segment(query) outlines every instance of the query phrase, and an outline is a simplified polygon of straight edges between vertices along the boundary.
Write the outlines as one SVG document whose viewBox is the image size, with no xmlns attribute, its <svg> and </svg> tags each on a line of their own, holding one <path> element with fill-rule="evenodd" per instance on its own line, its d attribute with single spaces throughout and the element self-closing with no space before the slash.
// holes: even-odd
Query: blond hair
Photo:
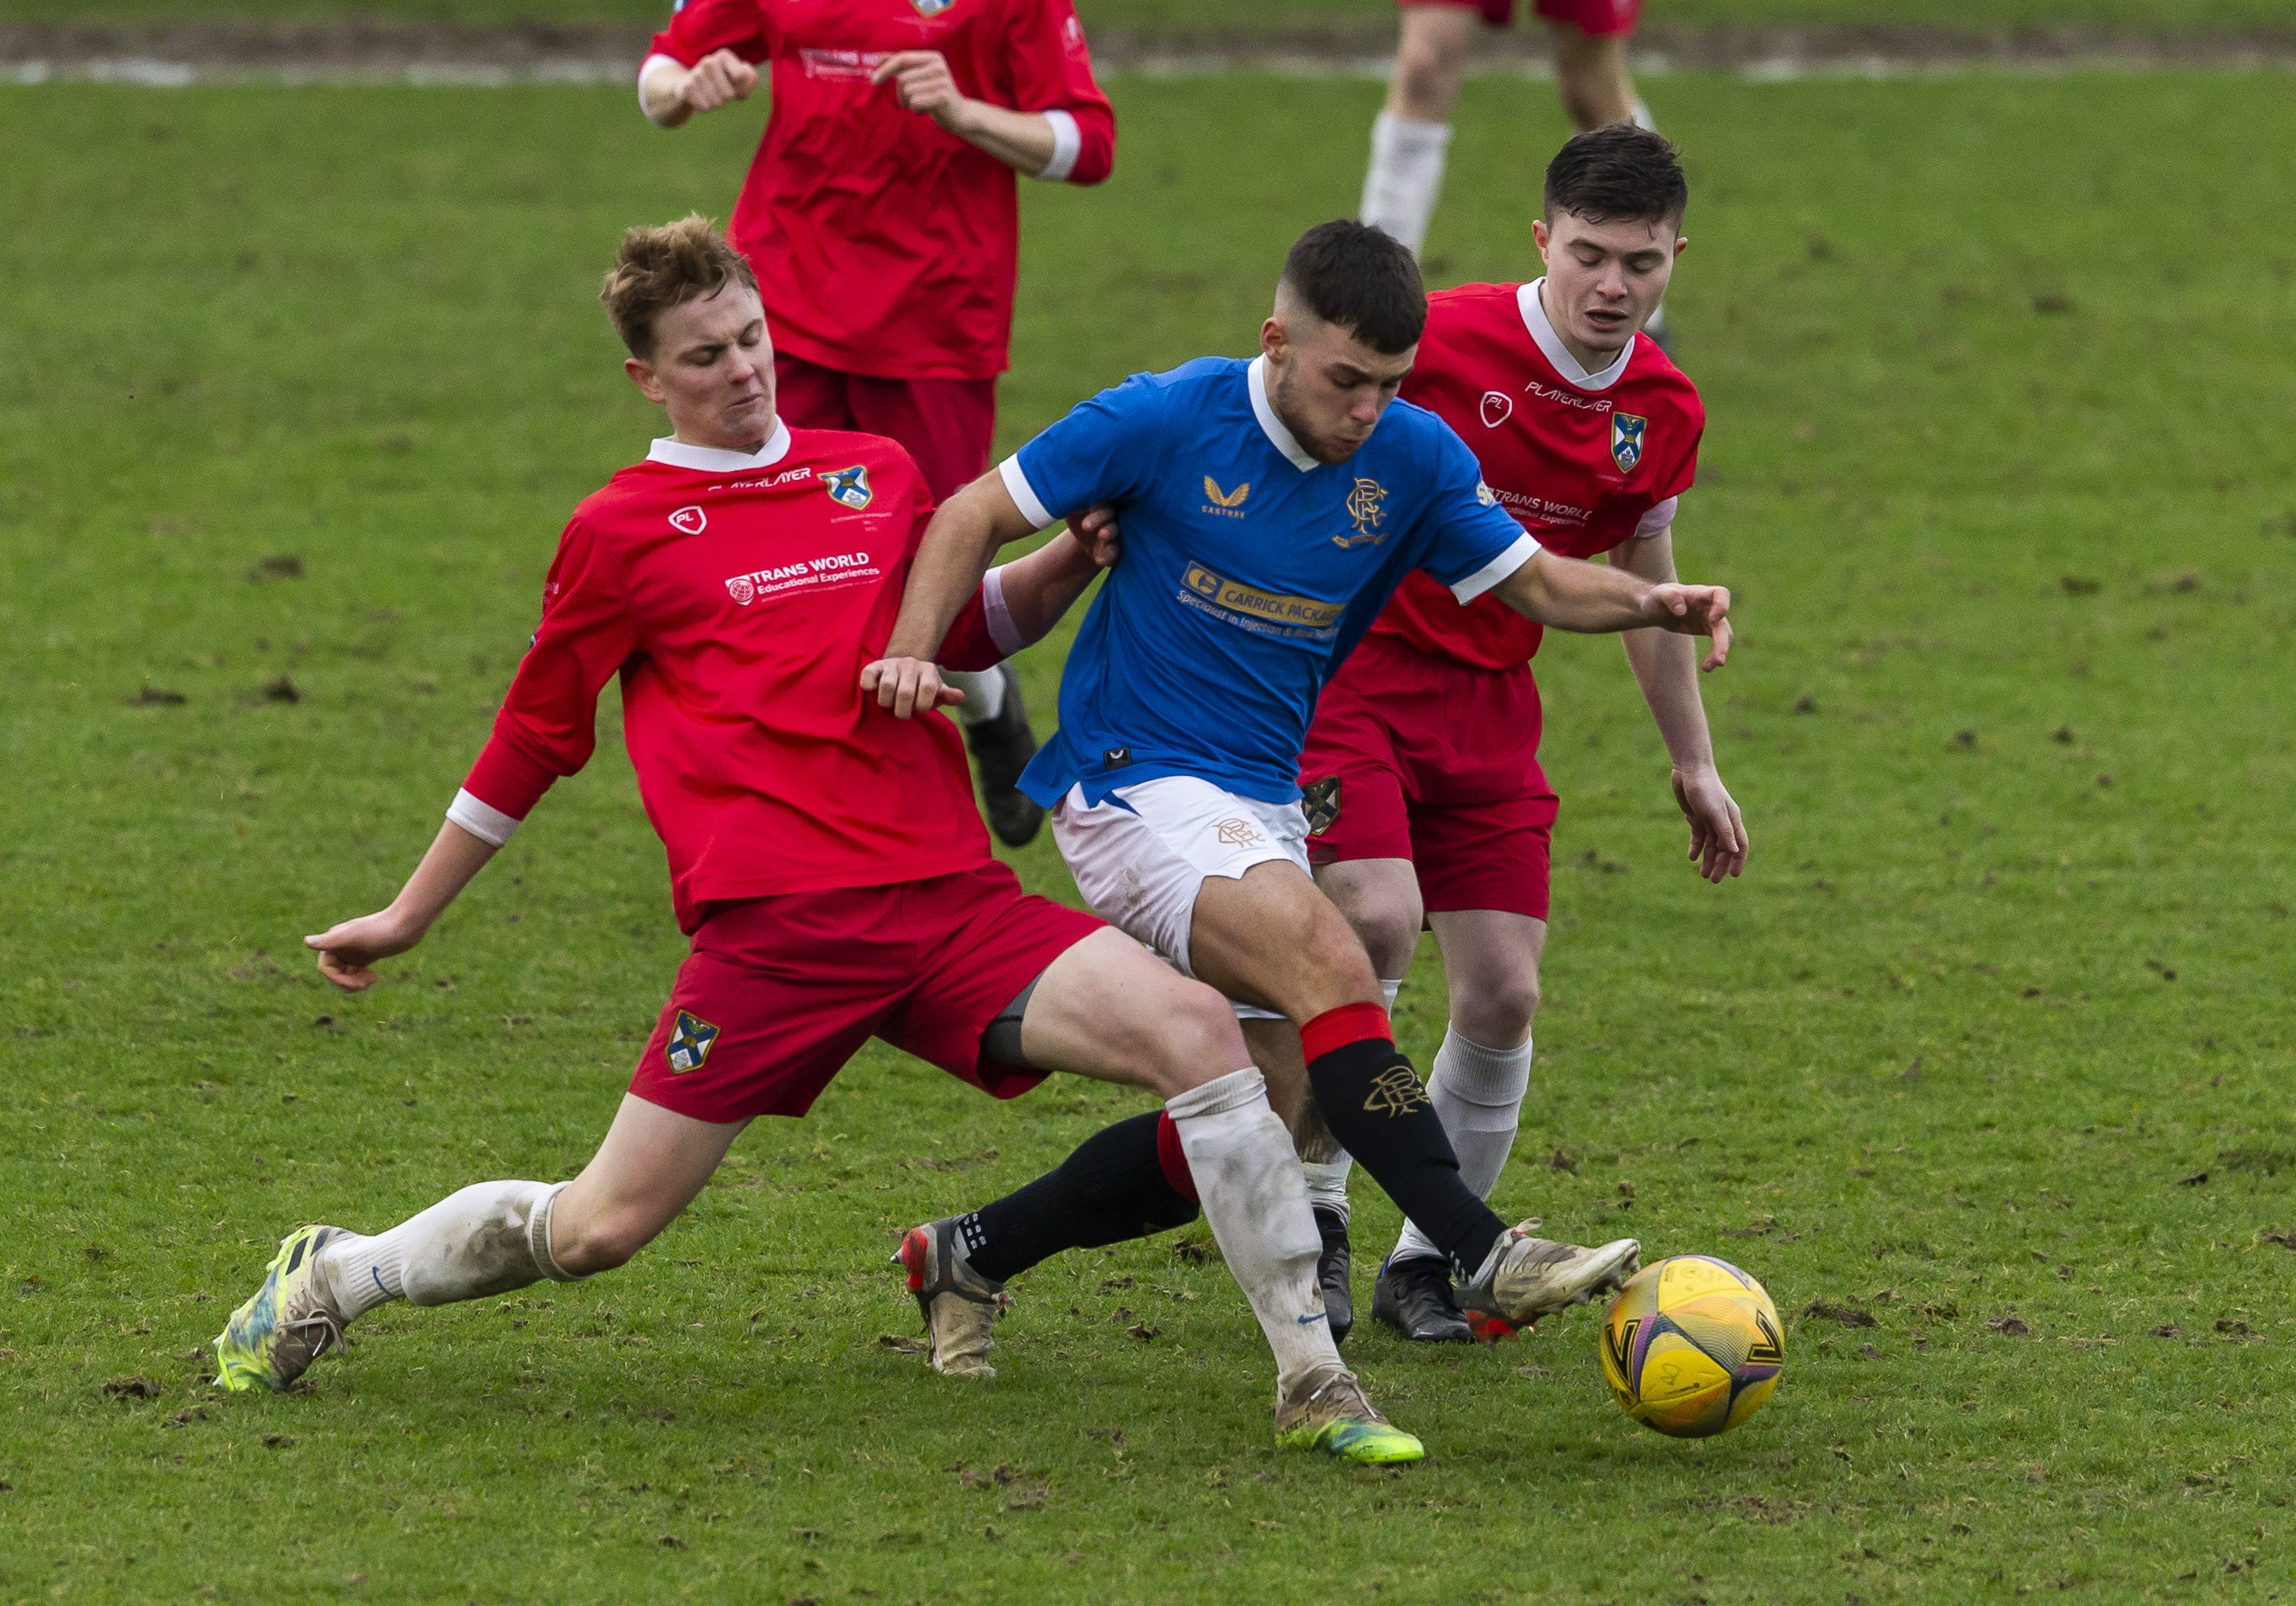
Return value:
<svg viewBox="0 0 2296 1606">
<path fill-rule="evenodd" d="M 757 282 L 746 261 L 724 239 L 714 220 L 695 213 L 667 225 L 631 226 L 622 236 L 614 266 L 605 275 L 600 299 L 626 347 L 640 360 L 650 360 L 654 348 L 654 321 L 660 313 L 691 300 L 712 297 L 732 282 L 755 291 Z"/>
</svg>

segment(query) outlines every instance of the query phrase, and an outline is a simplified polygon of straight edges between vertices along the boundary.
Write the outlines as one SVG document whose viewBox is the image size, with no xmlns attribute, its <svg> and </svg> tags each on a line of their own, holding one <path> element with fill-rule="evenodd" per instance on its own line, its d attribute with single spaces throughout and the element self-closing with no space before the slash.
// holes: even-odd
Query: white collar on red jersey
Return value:
<svg viewBox="0 0 2296 1606">
<path fill-rule="evenodd" d="M 1254 415 L 1270 443 L 1297 468 L 1305 473 L 1318 466 L 1316 460 L 1303 449 L 1293 434 L 1277 416 L 1267 394 L 1265 354 L 1251 360 L 1247 371 L 1247 383 Z"/>
<path fill-rule="evenodd" d="M 656 438 L 650 444 L 647 460 L 706 473 L 735 474 L 772 466 L 788 454 L 792 440 L 788 427 L 777 418 L 775 428 L 759 451 L 753 454 L 697 446 L 678 440 L 674 436 Z"/>
<path fill-rule="evenodd" d="M 1517 293 L 1519 313 L 1535 344 L 1563 378 L 1575 388 L 1586 392 L 1604 392 L 1623 375 L 1637 344 L 1632 337 L 1610 365 L 1600 371 L 1588 371 L 1568 349 L 1545 313 L 1538 292 L 1544 278 L 1522 285 Z"/>
</svg>

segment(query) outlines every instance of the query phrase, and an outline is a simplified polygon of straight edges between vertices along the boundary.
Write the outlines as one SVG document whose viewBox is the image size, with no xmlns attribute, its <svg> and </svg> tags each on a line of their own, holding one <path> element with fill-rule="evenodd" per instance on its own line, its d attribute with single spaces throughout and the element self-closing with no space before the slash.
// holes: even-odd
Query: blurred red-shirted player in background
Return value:
<svg viewBox="0 0 2296 1606">
<path fill-rule="evenodd" d="M 1301 764 L 1318 884 L 1351 920 L 1391 993 L 1409 965 L 1424 920 L 1435 933 L 1448 983 L 1450 1021 L 1427 1086 L 1470 1186 L 1487 1195 L 1507 1160 L 1527 1089 L 1548 908 L 1549 841 L 1558 803 L 1537 761 L 1542 708 L 1530 665 L 1541 628 L 1481 599 L 1464 606 L 1421 574 L 1408 578 L 1323 694 Z M 1427 328 L 1400 395 L 1444 419 L 1476 452 L 1487 486 L 1542 546 L 1573 558 L 1600 556 L 1655 583 L 1675 580 L 1671 530 L 1679 496 L 1692 485 L 1706 414 L 1692 384 L 1640 330 L 1665 291 L 1677 253 L 1688 189 L 1674 148 L 1655 133 L 1621 123 L 1575 136 L 1546 170 L 1544 219 L 1533 226 L 1547 275 L 1529 284 L 1469 284 L 1430 296 Z M 1673 792 L 1691 826 L 1690 855 L 1712 881 L 1741 872 L 1748 845 L 1738 808 L 1718 774 L 1688 640 L 1642 630 L 1624 634 L 1627 657 L 1673 761 Z M 1373 1312 L 1411 1339 L 1467 1342 L 1443 1256 L 1409 1223 L 1379 1276 Z M 1344 1152 L 1322 1151 L 1311 1128 L 1302 1146 L 1325 1250 L 1321 1273 L 1335 1332 L 1350 1324 Z"/>
<path fill-rule="evenodd" d="M 683 0 L 639 72 L 643 111 L 665 127 L 749 96 L 770 61 L 772 111 L 726 233 L 754 270 L 778 346 L 776 379 L 781 415 L 797 427 L 864 430 L 896 439 L 914 457 L 936 501 L 986 471 L 994 427 L 996 378 L 1006 367 L 1017 265 L 1017 173 L 1084 185 L 1102 181 L 1111 169 L 1116 129 L 1070 0 Z M 1036 746 L 1010 665 L 976 676 L 954 676 L 991 826 L 1011 846 L 1034 836 L 1043 812 L 1013 786 Z"/>
<path fill-rule="evenodd" d="M 1517 0 L 1397 0 L 1402 14 L 1399 42 L 1386 104 L 1375 125 L 1360 211 L 1361 221 L 1384 228 L 1416 253 L 1420 249 L 1441 190 L 1452 107 L 1459 94 L 1477 20 L 1494 29 L 1511 24 Z M 1655 127 L 1627 70 L 1627 46 L 1639 22 L 1645 0 L 1535 0 L 1534 12 L 1553 32 L 1559 92 L 1566 112 L 1581 132 L 1619 121 Z M 1653 313 L 1645 329 L 1664 345 L 1663 309 Z"/>
</svg>

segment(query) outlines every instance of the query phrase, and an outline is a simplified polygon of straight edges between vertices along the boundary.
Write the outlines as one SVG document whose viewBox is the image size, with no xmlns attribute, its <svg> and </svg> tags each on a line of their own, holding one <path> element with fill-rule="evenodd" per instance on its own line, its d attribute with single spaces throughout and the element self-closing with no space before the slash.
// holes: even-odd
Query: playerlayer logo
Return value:
<svg viewBox="0 0 2296 1606">
<path fill-rule="evenodd" d="M 775 595 L 798 589 L 834 586 L 877 577 L 881 572 L 865 551 L 821 557 L 797 563 L 766 568 L 727 578 L 724 583 L 735 604 L 745 607 L 759 597 Z"/>
</svg>

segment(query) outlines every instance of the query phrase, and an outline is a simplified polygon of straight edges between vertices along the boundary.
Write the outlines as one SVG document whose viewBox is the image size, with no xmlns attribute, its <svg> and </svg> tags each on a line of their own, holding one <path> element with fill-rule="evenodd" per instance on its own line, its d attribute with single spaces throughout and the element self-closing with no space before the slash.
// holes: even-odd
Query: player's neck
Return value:
<svg viewBox="0 0 2296 1606">
<path fill-rule="evenodd" d="M 739 439 L 715 427 L 710 418 L 681 419 L 672 414 L 668 420 L 671 426 L 670 438 L 683 445 L 744 456 L 757 456 L 774 439 L 779 422 L 777 412 L 769 412 L 760 431 L 752 435 L 744 430 Z"/>
<path fill-rule="evenodd" d="M 1540 307 L 1556 337 L 1572 355 L 1589 374 L 1599 374 L 1611 365 L 1635 337 L 1630 330 L 1627 342 L 1608 349 L 1589 346 L 1572 335 L 1563 321 L 1555 318 L 1551 303 L 1547 300 L 1548 282 L 1542 279 L 1537 291 Z"/>
</svg>

